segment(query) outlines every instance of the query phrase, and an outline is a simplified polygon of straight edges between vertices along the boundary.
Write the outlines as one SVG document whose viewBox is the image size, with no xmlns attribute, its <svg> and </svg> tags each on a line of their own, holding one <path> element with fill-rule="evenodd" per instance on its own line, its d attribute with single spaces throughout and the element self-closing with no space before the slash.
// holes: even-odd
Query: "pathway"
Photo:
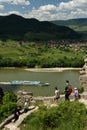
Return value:
<svg viewBox="0 0 87 130">
<path fill-rule="evenodd" d="M 19 118 L 15 123 L 11 122 L 9 124 L 5 125 L 4 129 L 2 130 L 20 130 L 19 125 L 20 127 L 20 125 L 24 119 L 25 118 L 33 112 L 37 110 L 38 108 L 39 107 L 31 106 L 31 109 L 30 107 L 28 108 L 32 110 L 30 110 L 26 113 L 21 114 L 19 117 Z M 41 98 L 41 97 L 35 100 L 43 100 L 44 98 L 44 104 L 48 106 L 52 106 L 50 107 L 56 106 L 56 103 L 54 103 L 53 98 L 54 97 L 47 97 Z M 79 102 L 81 102 L 85 104 L 87 108 L 87 93 L 83 93 L 85 94 L 81 95 L 81 99 L 79 99 Z M 64 99 L 64 94 L 62 97 L 61 95 L 61 100 Z M 73 99 L 72 97 L 71 102 Z"/>
<path fill-rule="evenodd" d="M 33 112 L 37 110 L 39 108 L 37 107 L 32 106 L 31 108 L 29 106 L 29 110 L 30 109 L 32 110 L 30 110 L 26 113 L 24 113 L 20 115 L 18 120 L 14 123 L 15 122 L 10 122 L 9 124 L 5 125 L 4 129 L 2 130 L 20 130 L 19 126 L 22 122 L 24 119 L 25 118 Z"/>
</svg>

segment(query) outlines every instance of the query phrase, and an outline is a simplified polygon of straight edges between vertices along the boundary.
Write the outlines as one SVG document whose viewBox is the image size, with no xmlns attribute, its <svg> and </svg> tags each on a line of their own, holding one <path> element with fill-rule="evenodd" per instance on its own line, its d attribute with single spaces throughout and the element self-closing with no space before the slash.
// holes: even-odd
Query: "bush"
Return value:
<svg viewBox="0 0 87 130">
<path fill-rule="evenodd" d="M 15 93 L 11 92 L 6 92 L 3 97 L 2 104 L 0 106 L 0 122 L 1 122 L 6 118 L 12 114 L 13 114 L 13 113 L 17 106 L 17 95 L 16 97 Z"/>
<path fill-rule="evenodd" d="M 3 97 L 3 104 L 6 104 L 10 102 L 17 102 L 17 95 L 15 93 L 11 92 L 6 92 L 4 96 Z"/>
<path fill-rule="evenodd" d="M 32 114 L 31 116 L 24 120 L 22 126 L 21 125 L 21 130 L 28 130 L 26 129 L 32 130 L 53 130 L 51 129 L 56 130 L 83 130 L 86 124 L 87 116 L 87 111 L 84 105 L 84 104 L 77 102 L 64 102 L 66 101 L 59 103 L 57 107 L 48 109 L 45 108 L 41 110 L 41 109 L 37 112 Z M 36 126 L 36 129 L 35 128 Z"/>
<path fill-rule="evenodd" d="M 80 93 L 84 92 L 84 88 L 83 87 L 79 87 L 78 89 L 79 93 Z"/>
</svg>

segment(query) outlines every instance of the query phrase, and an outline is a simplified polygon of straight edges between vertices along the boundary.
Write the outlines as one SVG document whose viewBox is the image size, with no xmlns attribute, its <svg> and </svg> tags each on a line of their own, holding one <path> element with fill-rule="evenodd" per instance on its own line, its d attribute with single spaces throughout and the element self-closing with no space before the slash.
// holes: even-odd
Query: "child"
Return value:
<svg viewBox="0 0 87 130">
<path fill-rule="evenodd" d="M 58 100 L 60 97 L 59 89 L 56 87 L 55 88 L 55 95 L 54 100 Z"/>
<path fill-rule="evenodd" d="M 79 95 L 78 88 L 74 88 L 74 92 L 75 100 L 78 100 L 79 99 Z"/>
</svg>

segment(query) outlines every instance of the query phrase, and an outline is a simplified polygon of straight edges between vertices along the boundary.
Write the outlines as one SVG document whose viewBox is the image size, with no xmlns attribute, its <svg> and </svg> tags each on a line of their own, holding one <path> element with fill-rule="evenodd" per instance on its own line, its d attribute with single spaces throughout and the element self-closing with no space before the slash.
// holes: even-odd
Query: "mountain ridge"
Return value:
<svg viewBox="0 0 87 130">
<path fill-rule="evenodd" d="M 76 32 L 68 27 L 64 26 L 60 26 L 59 24 L 59 26 L 53 23 L 46 21 L 40 21 L 34 18 L 28 19 L 29 18 L 25 18 L 21 16 L 13 14 L 6 16 L 0 16 L 0 39 L 7 39 L 11 38 L 9 39 L 24 40 L 33 40 L 37 41 L 44 40 L 52 40 L 69 39 L 78 39 L 80 35 Z"/>
</svg>

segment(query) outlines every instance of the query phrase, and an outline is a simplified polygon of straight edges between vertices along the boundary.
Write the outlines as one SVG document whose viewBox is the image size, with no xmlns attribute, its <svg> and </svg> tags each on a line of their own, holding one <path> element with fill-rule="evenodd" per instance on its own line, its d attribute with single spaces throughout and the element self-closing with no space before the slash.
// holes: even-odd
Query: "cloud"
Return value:
<svg viewBox="0 0 87 130">
<path fill-rule="evenodd" d="M 77 18 L 82 18 L 87 17 L 87 0 L 70 0 L 67 2 L 62 2 L 55 5 L 51 4 L 41 6 L 36 9 L 35 6 L 31 8 L 33 9 L 28 11 L 29 10 L 25 11 L 29 13 L 25 13 L 20 11 L 21 12 L 15 11 L 9 12 L 10 15 L 12 12 L 16 14 L 18 14 L 26 18 L 35 18 L 41 21 L 46 21 L 57 20 L 61 20 L 59 19 L 63 20 Z M 28 5 L 31 3 L 27 0 L 0 0 L 0 2 L 6 2 L 12 4 L 19 5 L 23 5 L 22 8 L 23 9 L 27 10 L 26 9 L 24 5 Z M 0 7 L 1 8 L 3 9 L 5 7 Z"/>
<path fill-rule="evenodd" d="M 35 6 L 32 10 L 32 11 L 27 14 L 24 14 L 25 17 L 33 18 L 33 17 L 43 21 L 44 20 L 52 19 L 53 15 L 56 10 L 56 6 L 54 5 L 48 4 L 50 5 L 41 6 L 37 9 L 35 9 Z"/>
<path fill-rule="evenodd" d="M 21 14 L 17 11 L 10 11 L 9 14 L 15 14 L 19 15 Z"/>
<path fill-rule="evenodd" d="M 67 2 L 61 2 L 60 4 L 56 5 L 57 6 L 51 4 L 47 5 L 41 6 L 37 9 L 33 8 L 35 9 L 31 9 L 33 10 L 27 14 L 23 15 L 26 17 L 30 17 L 29 18 L 33 17 L 38 19 L 41 20 L 54 20 L 63 19 L 67 19 L 80 18 L 87 17 L 87 6 L 86 8 L 87 4 L 87 0 L 71 0 Z"/>
<path fill-rule="evenodd" d="M 13 4 L 20 5 L 29 5 L 31 3 L 27 0 L 13 0 Z"/>
<path fill-rule="evenodd" d="M 48 9 L 48 11 L 55 10 L 56 10 L 56 6 L 54 5 L 52 5 L 48 4 L 50 5 L 40 6 L 39 10 L 47 11 Z"/>
<path fill-rule="evenodd" d="M 73 10 L 77 8 L 82 8 L 87 6 L 87 0 L 81 0 L 83 1 L 79 0 L 73 0 L 68 2 L 64 3 L 66 2 L 61 2 L 58 8 L 60 10 L 66 9 L 67 10 L 72 10 L 73 8 Z"/>
<path fill-rule="evenodd" d="M 4 6 L 2 5 L 0 5 L 0 10 L 3 10 L 4 8 Z"/>
<path fill-rule="evenodd" d="M 30 4 L 29 0 L 0 0 L 0 3 L 4 3 L 3 2 L 12 4 L 19 5 L 29 5 Z"/>
</svg>

